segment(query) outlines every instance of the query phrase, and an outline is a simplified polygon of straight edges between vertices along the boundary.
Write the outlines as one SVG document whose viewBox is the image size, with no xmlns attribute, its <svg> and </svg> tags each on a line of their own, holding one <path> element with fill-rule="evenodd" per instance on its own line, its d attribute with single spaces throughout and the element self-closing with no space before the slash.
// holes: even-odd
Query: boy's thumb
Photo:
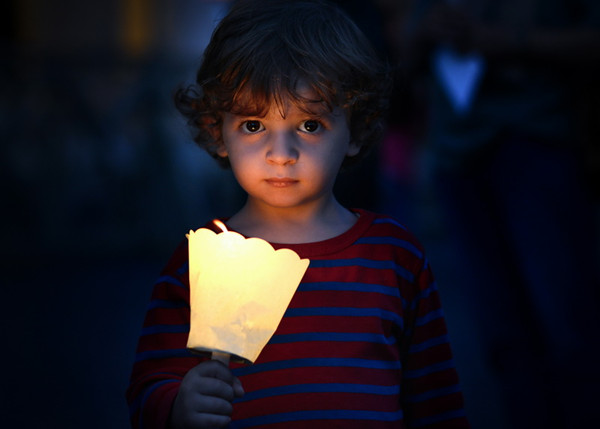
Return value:
<svg viewBox="0 0 600 429">
<path fill-rule="evenodd" d="M 237 397 L 242 397 L 245 393 L 245 392 L 242 385 L 240 380 L 236 377 L 237 378 L 234 378 L 232 386 L 233 387 L 234 395 Z"/>
</svg>

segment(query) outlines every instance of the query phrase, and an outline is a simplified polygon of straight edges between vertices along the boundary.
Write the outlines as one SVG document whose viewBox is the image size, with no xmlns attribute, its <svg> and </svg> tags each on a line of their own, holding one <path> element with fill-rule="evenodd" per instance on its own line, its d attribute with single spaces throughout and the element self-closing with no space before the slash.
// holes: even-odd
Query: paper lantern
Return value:
<svg viewBox="0 0 600 429">
<path fill-rule="evenodd" d="M 191 321 L 187 347 L 198 352 L 213 352 L 213 358 L 227 359 L 229 354 L 253 363 L 274 333 L 294 294 L 309 264 L 309 259 L 302 259 L 291 249 L 274 249 L 267 241 L 257 238 L 245 238 L 241 234 L 227 230 L 221 222 L 215 221 L 224 231 L 218 234 L 207 228 L 202 228 L 188 233 Z"/>
</svg>

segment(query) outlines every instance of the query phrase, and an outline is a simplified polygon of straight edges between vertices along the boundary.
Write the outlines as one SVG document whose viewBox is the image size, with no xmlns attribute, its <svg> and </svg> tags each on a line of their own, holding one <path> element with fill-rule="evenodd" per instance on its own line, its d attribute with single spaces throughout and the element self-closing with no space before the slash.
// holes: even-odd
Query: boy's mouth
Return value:
<svg viewBox="0 0 600 429">
<path fill-rule="evenodd" d="M 298 180 L 286 177 L 282 178 L 276 177 L 272 177 L 274 178 L 269 178 L 265 180 L 268 184 L 274 187 L 281 188 L 288 187 L 293 185 L 299 182 Z"/>
</svg>

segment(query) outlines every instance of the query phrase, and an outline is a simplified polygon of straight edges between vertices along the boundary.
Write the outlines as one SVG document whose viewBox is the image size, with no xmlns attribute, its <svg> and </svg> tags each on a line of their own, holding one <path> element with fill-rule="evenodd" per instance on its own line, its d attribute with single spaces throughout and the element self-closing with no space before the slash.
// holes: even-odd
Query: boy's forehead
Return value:
<svg viewBox="0 0 600 429">
<path fill-rule="evenodd" d="M 290 109 L 295 107 L 308 113 L 319 115 L 323 115 L 330 114 L 334 108 L 328 101 L 323 99 L 314 88 L 305 83 L 299 83 L 295 89 L 289 89 L 279 88 L 271 93 L 266 94 L 261 91 L 254 90 L 250 88 L 245 88 L 238 92 L 233 100 L 232 113 L 248 113 L 254 115 L 264 115 L 274 109 L 278 109 L 282 116 L 285 116 Z"/>
</svg>

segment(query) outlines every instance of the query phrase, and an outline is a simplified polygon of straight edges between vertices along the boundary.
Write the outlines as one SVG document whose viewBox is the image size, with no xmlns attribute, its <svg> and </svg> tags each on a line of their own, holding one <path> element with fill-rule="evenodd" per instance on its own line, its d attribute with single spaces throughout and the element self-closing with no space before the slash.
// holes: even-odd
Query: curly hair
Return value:
<svg viewBox="0 0 600 429">
<path fill-rule="evenodd" d="M 177 90 L 175 97 L 176 108 L 184 115 L 195 132 L 194 141 L 225 167 L 229 166 L 229 159 L 218 156 L 217 150 L 222 143 L 221 127 L 223 111 L 238 114 L 264 116 L 273 102 L 282 107 L 285 99 L 308 112 L 312 103 L 321 103 L 331 110 L 336 107 L 342 107 L 347 115 L 352 141 L 362 148 L 358 154 L 343 161 L 346 166 L 362 158 L 383 135 L 383 123 L 390 87 L 389 74 L 358 27 L 336 6 L 320 0 L 239 0 L 216 28 L 204 52 L 202 63 L 197 73 L 195 84 Z M 317 98 L 308 100 L 298 92 L 302 85 L 308 85 Z"/>
</svg>

